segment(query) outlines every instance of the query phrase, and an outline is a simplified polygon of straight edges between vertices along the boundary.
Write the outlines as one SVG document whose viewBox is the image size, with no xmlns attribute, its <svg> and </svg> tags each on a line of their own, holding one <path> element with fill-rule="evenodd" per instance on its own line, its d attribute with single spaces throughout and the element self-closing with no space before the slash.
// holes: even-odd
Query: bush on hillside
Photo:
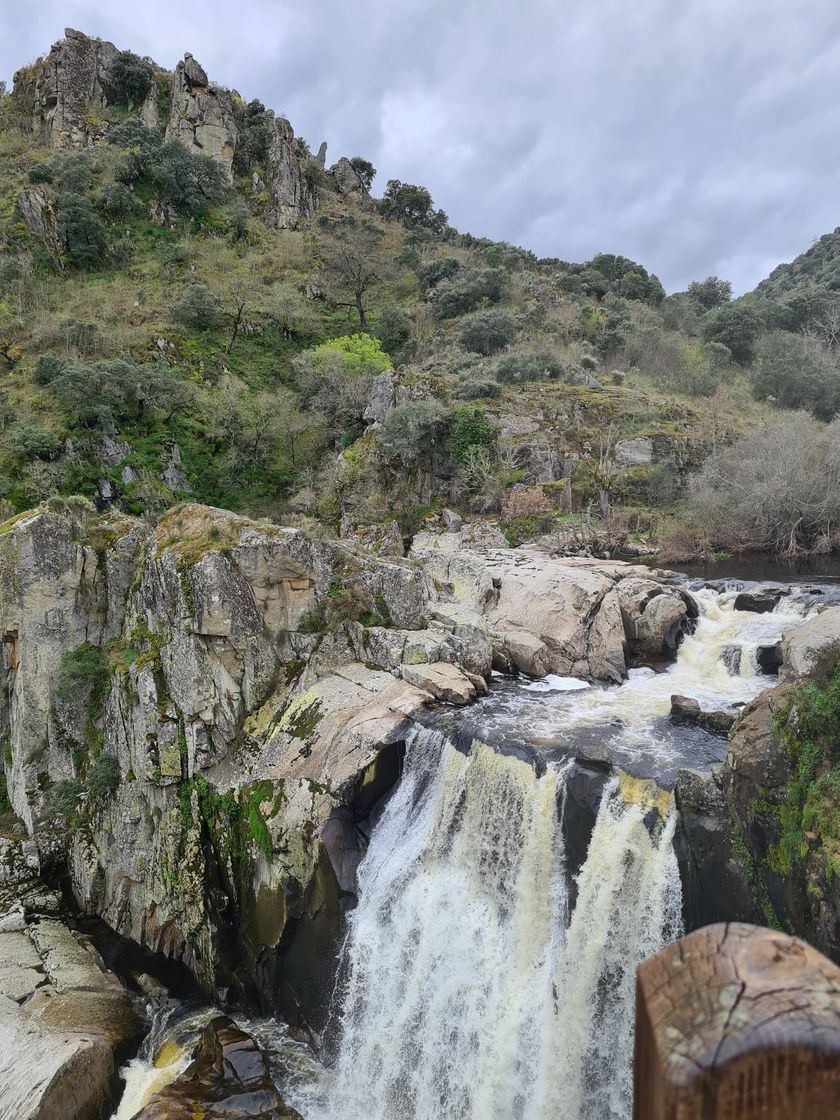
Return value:
<svg viewBox="0 0 840 1120">
<path fill-rule="evenodd" d="M 217 298 L 204 284 L 196 283 L 189 286 L 173 306 L 171 314 L 174 321 L 193 329 L 205 331 L 217 329 L 223 321 L 223 311 Z"/>
<path fill-rule="evenodd" d="M 465 349 L 488 356 L 495 354 L 513 341 L 517 332 L 515 321 L 510 313 L 502 310 L 487 310 L 473 313 L 465 318 L 460 325 L 457 334 L 458 341 Z"/>
<path fill-rule="evenodd" d="M 507 274 L 503 268 L 488 268 L 478 271 L 471 270 L 458 273 L 453 279 L 441 281 L 434 290 L 434 305 L 437 316 L 442 319 L 453 318 L 470 312 L 485 304 L 497 303 L 504 295 L 507 284 Z"/>
<path fill-rule="evenodd" d="M 426 292 L 435 287 L 443 281 L 448 280 L 455 276 L 462 268 L 461 263 L 456 257 L 444 257 L 426 262 L 416 267 L 418 282 L 422 290 Z"/>
<path fill-rule="evenodd" d="M 755 395 L 763 399 L 772 398 L 775 403 L 785 408 L 806 408 L 821 419 L 830 420 L 840 409 L 840 372 L 835 361 L 826 349 L 814 340 L 784 331 L 773 331 L 761 337 L 757 346 L 755 363 L 751 375 Z"/>
<path fill-rule="evenodd" d="M 709 313 L 703 328 L 703 335 L 706 341 L 721 343 L 728 348 L 734 361 L 741 365 L 747 365 L 753 360 L 755 344 L 764 326 L 764 322 L 758 310 L 750 304 L 740 301 L 735 303 L 728 303 Z"/>
<path fill-rule="evenodd" d="M 507 354 L 497 360 L 494 367 L 494 373 L 497 380 L 505 384 L 517 384 L 562 378 L 565 372 L 563 364 L 556 356 L 545 352 L 531 352 L 519 354 Z"/>
<path fill-rule="evenodd" d="M 376 334 L 384 350 L 392 357 L 396 355 L 403 349 L 411 334 L 411 319 L 402 309 L 395 304 L 391 303 L 386 305 L 380 313 L 376 326 Z"/>
<path fill-rule="evenodd" d="M 457 386 L 453 394 L 456 399 L 467 400 L 490 399 L 497 397 L 501 391 L 501 385 L 495 380 L 489 376 L 483 377 L 477 376 L 465 379 L 461 384 Z"/>
<path fill-rule="evenodd" d="M 425 187 L 404 183 L 392 178 L 387 183 L 383 197 L 378 204 L 380 213 L 387 218 L 398 220 L 408 228 L 421 227 L 435 233 L 442 233 L 448 223 L 448 218 L 443 210 L 436 210 L 430 193 Z"/>
<path fill-rule="evenodd" d="M 444 404 L 432 397 L 400 405 L 387 415 L 377 434 L 377 443 L 409 469 L 420 466 L 432 473 L 436 462 L 445 454 L 451 422 L 451 414 Z"/>
<path fill-rule="evenodd" d="M 119 104 L 137 106 L 145 99 L 153 83 L 154 75 L 152 64 L 146 59 L 141 58 L 129 51 L 120 51 L 109 69 L 108 80 L 113 90 L 114 101 Z"/>
<path fill-rule="evenodd" d="M 763 427 L 748 432 L 730 446 L 713 453 L 689 484 L 689 503 L 707 547 L 792 554 L 805 550 L 828 550 L 837 544 L 836 527 L 840 521 L 840 420 L 826 426 L 804 412 L 781 414 Z"/>
</svg>

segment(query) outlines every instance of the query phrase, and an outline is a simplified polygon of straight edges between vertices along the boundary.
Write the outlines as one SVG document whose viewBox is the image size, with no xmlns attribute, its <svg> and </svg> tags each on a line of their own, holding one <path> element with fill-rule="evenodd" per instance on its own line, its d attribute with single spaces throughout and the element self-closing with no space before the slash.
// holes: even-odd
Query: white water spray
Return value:
<svg viewBox="0 0 840 1120">
<path fill-rule="evenodd" d="M 359 905 L 352 914 L 344 958 L 346 974 L 340 995 L 341 1037 L 337 1060 L 318 1089 L 292 1101 L 309 1120 L 531 1120 L 609 1120 L 629 1116 L 634 971 L 641 960 L 679 932 L 679 874 L 671 847 L 672 821 L 654 840 L 644 824 L 645 806 L 622 802 L 615 782 L 605 791 L 586 862 L 578 878 L 579 900 L 570 924 L 561 824 L 563 772 L 550 770 L 540 778 L 529 764 L 478 743 L 465 755 L 435 731 L 422 731 L 410 746 L 404 776 L 376 829 L 359 874 Z"/>
</svg>

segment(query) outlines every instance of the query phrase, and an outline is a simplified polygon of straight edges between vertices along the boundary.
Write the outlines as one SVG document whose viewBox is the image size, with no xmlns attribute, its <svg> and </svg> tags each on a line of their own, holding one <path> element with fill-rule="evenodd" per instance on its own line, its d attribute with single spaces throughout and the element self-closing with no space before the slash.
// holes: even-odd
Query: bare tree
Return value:
<svg viewBox="0 0 840 1120">
<path fill-rule="evenodd" d="M 336 223 L 329 231 L 323 245 L 325 272 L 324 278 L 330 297 L 337 306 L 354 308 L 358 315 L 360 331 L 367 332 L 368 327 L 366 315 L 370 293 L 393 272 L 393 261 L 383 252 L 381 231 L 370 222 L 360 222 L 349 218 Z"/>
<path fill-rule="evenodd" d="M 591 459 L 589 465 L 589 473 L 592 480 L 597 489 L 601 514 L 605 521 L 611 518 L 611 505 L 610 496 L 623 467 L 615 460 L 615 426 L 611 424 L 599 441 L 597 456 Z"/>
</svg>

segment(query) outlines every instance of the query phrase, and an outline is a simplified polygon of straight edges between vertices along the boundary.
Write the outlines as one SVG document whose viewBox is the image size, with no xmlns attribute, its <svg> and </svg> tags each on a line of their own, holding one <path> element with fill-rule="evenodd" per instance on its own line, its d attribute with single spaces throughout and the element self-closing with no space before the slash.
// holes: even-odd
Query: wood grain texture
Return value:
<svg viewBox="0 0 840 1120">
<path fill-rule="evenodd" d="M 638 970 L 634 1078 L 634 1120 L 840 1120 L 840 969 L 801 939 L 740 923 L 728 923 L 701 928 L 643 963 Z"/>
</svg>

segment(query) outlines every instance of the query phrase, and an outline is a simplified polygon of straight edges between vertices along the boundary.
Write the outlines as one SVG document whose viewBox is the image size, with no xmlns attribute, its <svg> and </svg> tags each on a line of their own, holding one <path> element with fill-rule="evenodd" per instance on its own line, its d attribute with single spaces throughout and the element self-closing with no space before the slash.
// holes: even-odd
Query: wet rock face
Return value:
<svg viewBox="0 0 840 1120">
<path fill-rule="evenodd" d="M 726 736 L 735 722 L 736 717 L 733 713 L 724 711 L 704 711 L 696 699 L 674 694 L 671 698 L 671 709 L 670 718 L 673 723 L 678 724 L 698 726 L 711 733 Z"/>
<path fill-rule="evenodd" d="M 286 1105 L 272 1081 L 265 1056 L 254 1040 L 226 1016 L 218 1016 L 207 1024 L 192 1062 L 176 1080 L 155 1095 L 139 1114 L 137 1120 L 194 1120 L 198 1115 L 204 1120 L 301 1120 L 299 1113 Z"/>
<path fill-rule="evenodd" d="M 171 112 L 166 130 L 166 139 L 178 139 L 189 151 L 212 158 L 222 166 L 228 179 L 232 180 L 232 168 L 238 133 L 234 118 L 232 96 L 228 90 L 210 83 L 206 73 L 189 52 L 176 67 L 173 80 Z"/>
<path fill-rule="evenodd" d="M 732 822 L 717 773 L 684 769 L 679 772 L 675 789 L 675 800 L 680 816 L 674 844 L 679 863 L 683 890 L 683 909 L 686 928 L 690 930 L 719 921 L 738 921 L 763 922 L 763 917 L 753 899 L 747 871 L 739 857 L 736 848 Z"/>
<path fill-rule="evenodd" d="M 617 587 L 622 616 L 633 663 L 657 666 L 674 659 L 677 648 L 684 635 L 690 631 L 698 615 L 698 607 L 688 592 L 664 585 L 656 580 L 631 576 L 620 581 Z"/>
</svg>

